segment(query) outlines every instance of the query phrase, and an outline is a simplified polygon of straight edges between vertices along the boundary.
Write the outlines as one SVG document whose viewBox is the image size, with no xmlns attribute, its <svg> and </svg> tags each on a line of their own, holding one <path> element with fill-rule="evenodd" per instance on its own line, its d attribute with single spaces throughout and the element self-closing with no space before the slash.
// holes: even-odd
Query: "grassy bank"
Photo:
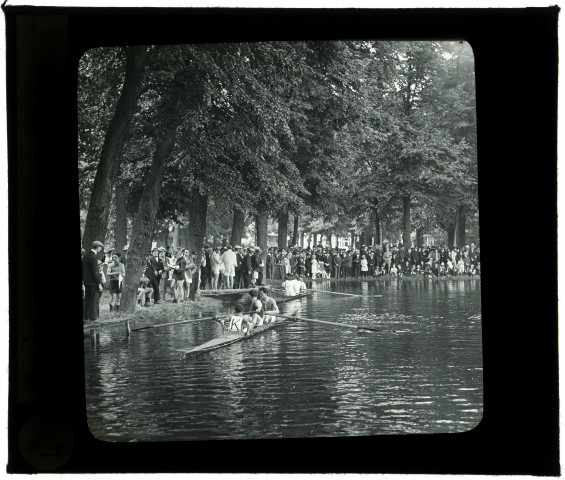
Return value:
<svg viewBox="0 0 565 480">
<path fill-rule="evenodd" d="M 146 324 L 154 324 L 180 320 L 201 315 L 204 312 L 216 312 L 220 313 L 222 302 L 216 298 L 210 297 L 198 297 L 196 301 L 188 301 L 180 303 L 174 303 L 168 301 L 148 307 L 137 306 L 134 312 L 110 311 L 109 305 L 110 301 L 110 295 L 108 291 L 104 289 L 100 301 L 100 316 L 95 322 L 84 322 L 85 330 L 94 326 L 103 326 L 123 323 L 129 321 L 132 326 L 142 326 Z"/>
</svg>

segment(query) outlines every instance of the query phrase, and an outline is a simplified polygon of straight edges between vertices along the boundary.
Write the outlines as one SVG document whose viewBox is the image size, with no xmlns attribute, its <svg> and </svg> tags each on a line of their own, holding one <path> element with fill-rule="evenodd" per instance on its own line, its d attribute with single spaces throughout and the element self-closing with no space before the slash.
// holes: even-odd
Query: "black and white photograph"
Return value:
<svg viewBox="0 0 565 480">
<path fill-rule="evenodd" d="M 80 60 L 78 93 L 79 177 L 83 266 L 85 371 L 88 425 L 95 438 L 115 442 L 283 438 L 468 432 L 480 423 L 483 410 L 480 249 L 474 60 L 469 44 L 462 41 L 308 41 L 99 48 L 87 51 Z"/>
<path fill-rule="evenodd" d="M 31 7 L 6 5 L 10 285 L 8 433 L 8 473 L 421 474 L 559 475 L 556 256 L 556 149 L 557 7 L 536 9 L 128 8 Z"/>
</svg>

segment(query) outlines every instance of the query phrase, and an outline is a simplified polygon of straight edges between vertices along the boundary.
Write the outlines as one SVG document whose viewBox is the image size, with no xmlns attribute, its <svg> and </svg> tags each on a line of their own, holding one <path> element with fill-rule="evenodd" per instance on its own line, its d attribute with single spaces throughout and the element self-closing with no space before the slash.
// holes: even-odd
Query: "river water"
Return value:
<svg viewBox="0 0 565 480">
<path fill-rule="evenodd" d="M 463 432 L 473 429 L 481 420 L 483 408 L 483 387 L 480 279 L 400 280 L 391 279 L 344 283 L 314 282 L 314 288 L 364 295 L 353 297 L 316 292 L 312 296 L 281 305 L 281 311 L 297 312 L 302 316 L 376 328 L 379 332 L 368 332 L 298 321 L 289 321 L 264 333 L 224 348 L 182 359 L 178 351 L 207 341 L 221 332 L 221 327 L 212 321 L 145 330 L 126 338 L 122 326 L 102 331 L 100 346 L 85 338 L 86 399 L 88 423 L 93 435 L 101 440 L 122 442 L 136 441 L 281 438 Z"/>
</svg>

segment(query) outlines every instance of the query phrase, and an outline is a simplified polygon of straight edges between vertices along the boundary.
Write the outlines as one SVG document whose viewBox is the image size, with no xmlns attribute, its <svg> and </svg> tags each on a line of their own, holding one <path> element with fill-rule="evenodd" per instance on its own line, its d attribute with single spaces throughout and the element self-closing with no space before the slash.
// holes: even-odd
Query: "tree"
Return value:
<svg viewBox="0 0 565 480">
<path fill-rule="evenodd" d="M 277 216 L 278 222 L 278 248 L 288 248 L 288 228 L 289 214 L 285 211 L 280 211 Z"/>
<path fill-rule="evenodd" d="M 233 210 L 233 218 L 231 238 L 231 245 L 234 246 L 240 244 L 244 234 L 245 218 L 245 213 L 236 206 Z"/>
<path fill-rule="evenodd" d="M 379 220 L 388 217 L 395 220 L 391 214 L 397 211 L 397 201 L 402 205 L 400 213 L 403 242 L 409 245 L 414 224 L 419 230 L 420 240 L 424 229 L 431 227 L 437 216 L 435 212 L 445 211 L 450 205 L 454 213 L 458 198 L 464 191 L 472 197 L 473 174 L 469 173 L 469 166 L 473 165 L 472 138 L 464 138 L 454 132 L 453 125 L 462 125 L 461 119 L 475 113 L 464 99 L 471 95 L 464 95 L 461 88 L 454 88 L 450 73 L 454 57 L 450 52 L 453 44 L 440 44 L 436 42 L 400 42 L 388 50 L 387 58 L 393 61 L 394 68 L 385 76 L 372 76 L 360 74 L 362 81 L 361 93 L 365 96 L 367 108 L 356 128 L 362 134 L 362 138 L 347 132 L 350 144 L 357 143 L 356 164 L 359 168 L 358 186 L 352 204 L 358 215 L 363 215 L 364 203 L 368 208 L 378 206 Z M 463 125 L 469 126 L 467 119 Z"/>
<path fill-rule="evenodd" d="M 206 235 L 206 227 L 208 200 L 207 195 L 202 193 L 196 185 L 192 191 L 192 198 L 190 214 L 190 227 L 188 241 L 188 247 L 190 251 L 197 251 L 197 256 L 196 265 L 201 266 L 203 252 L 202 251 L 203 242 Z M 199 287 L 198 282 L 199 275 L 197 270 L 193 275 L 192 283 L 190 287 L 189 298 L 194 299 Z"/>
<path fill-rule="evenodd" d="M 115 241 L 114 248 L 120 252 L 127 243 L 127 221 L 128 223 L 126 205 L 126 189 L 122 183 L 116 183 L 114 188 L 115 192 L 114 196 L 116 213 Z"/>
<path fill-rule="evenodd" d="M 136 303 L 136 296 L 138 280 L 144 268 L 143 263 L 144 257 L 150 248 L 162 189 L 165 163 L 170 159 L 175 145 L 177 129 L 185 114 L 191 109 L 196 109 L 203 96 L 202 80 L 203 72 L 189 61 L 181 62 L 181 68 L 175 72 L 167 95 L 163 101 L 160 126 L 155 135 L 157 142 L 150 171 L 142 194 L 134 221 L 127 259 L 125 285 L 122 303 L 124 310 L 134 310 Z"/>
<path fill-rule="evenodd" d="M 115 180 L 119 167 L 127 131 L 131 123 L 136 107 L 143 79 L 146 55 L 146 47 L 129 47 L 126 52 L 127 60 L 122 91 L 116 107 L 115 113 L 108 127 L 103 145 L 90 200 L 83 238 L 83 245 L 88 246 L 96 239 L 105 239 L 108 222 L 112 192 Z"/>
<path fill-rule="evenodd" d="M 292 238 L 291 243 L 293 246 L 298 244 L 299 242 L 299 215 L 295 213 L 294 217 L 293 230 L 293 234 Z"/>
</svg>

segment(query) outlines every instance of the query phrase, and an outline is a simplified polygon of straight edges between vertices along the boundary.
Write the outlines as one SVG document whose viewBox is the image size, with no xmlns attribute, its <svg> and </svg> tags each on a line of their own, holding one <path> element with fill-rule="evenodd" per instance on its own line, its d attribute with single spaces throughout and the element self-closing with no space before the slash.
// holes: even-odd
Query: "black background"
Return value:
<svg viewBox="0 0 565 480">
<path fill-rule="evenodd" d="M 37 9 L 5 7 L 7 36 L 10 243 L 10 325 L 9 472 L 36 472 L 19 454 L 18 433 L 28 418 L 37 414 L 72 426 L 76 439 L 72 457 L 58 472 L 323 472 L 515 474 L 558 475 L 560 471 L 558 454 L 557 271 L 557 207 L 556 184 L 557 148 L 557 8 L 466 10 L 271 10 L 229 9 L 173 10 Z M 86 423 L 80 281 L 76 103 L 78 59 L 85 49 L 102 46 L 206 42 L 310 39 L 329 40 L 358 39 L 464 39 L 473 46 L 476 62 L 484 352 L 484 419 L 475 430 L 461 434 L 388 436 L 290 440 L 113 444 L 99 441 L 91 436 Z M 17 369 L 29 370 L 36 397 L 33 403 L 26 405 L 17 402 Z M 57 273 L 61 261 L 67 264 L 66 274 Z M 23 65 L 17 75 L 17 52 Z"/>
</svg>

